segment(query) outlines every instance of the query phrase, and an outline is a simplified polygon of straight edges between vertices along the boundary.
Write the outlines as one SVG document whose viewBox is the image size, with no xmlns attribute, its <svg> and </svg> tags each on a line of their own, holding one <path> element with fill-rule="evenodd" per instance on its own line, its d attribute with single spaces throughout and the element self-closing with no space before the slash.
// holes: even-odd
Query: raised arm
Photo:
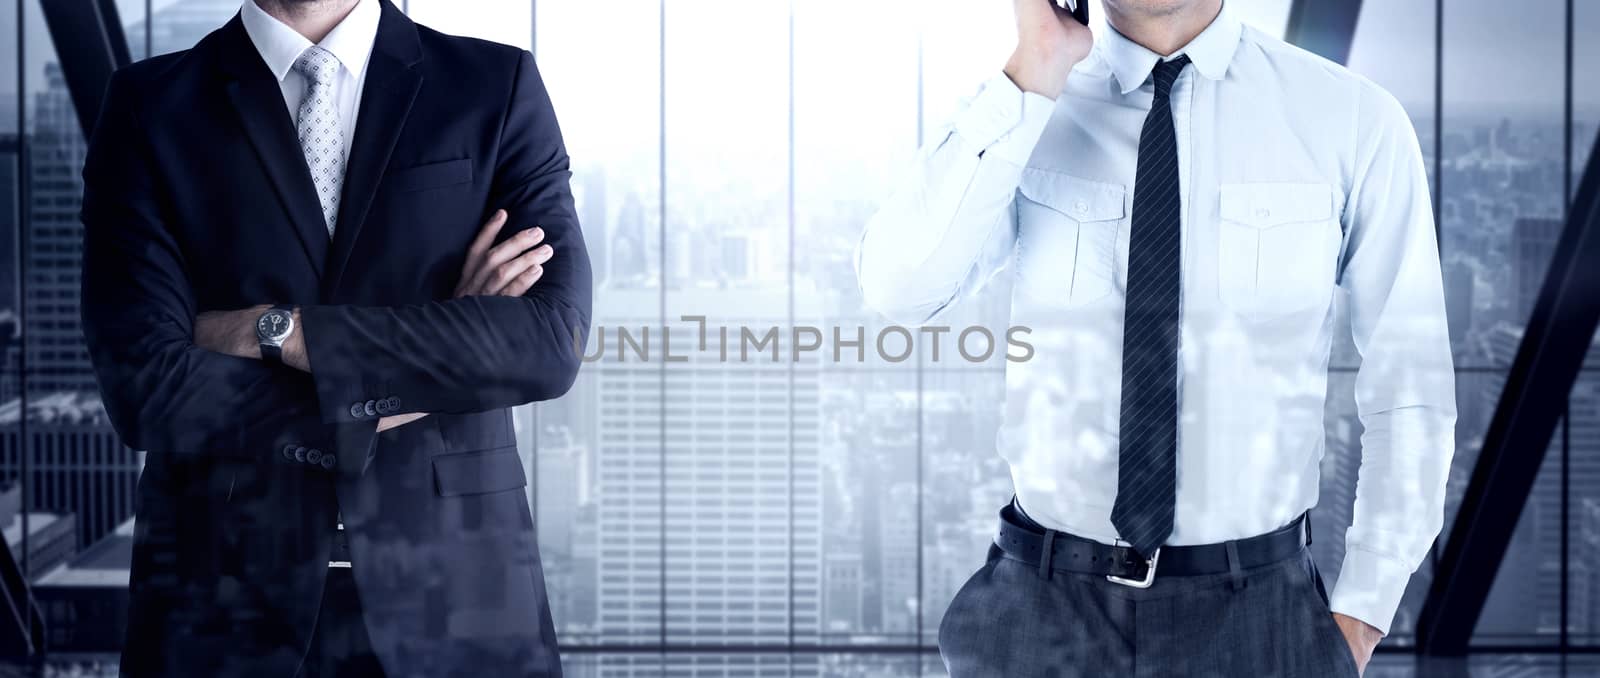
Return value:
<svg viewBox="0 0 1600 678">
<path fill-rule="evenodd" d="M 489 207 L 505 209 L 509 226 L 502 237 L 539 226 L 553 253 L 536 284 L 520 296 L 469 296 L 404 307 L 310 306 L 301 309 L 304 340 L 323 419 L 334 423 L 370 419 L 355 405 L 389 398 L 391 412 L 465 413 L 483 411 L 558 397 L 570 389 L 579 368 L 581 339 L 588 333 L 591 305 L 591 270 L 570 192 L 568 158 L 549 98 L 530 54 L 523 52 L 517 67 L 516 83 L 505 121 Z"/>
<path fill-rule="evenodd" d="M 980 289 L 1009 260 L 1016 237 L 1015 195 L 1023 169 L 1049 120 L 1070 69 L 1087 54 L 1092 43 L 1090 32 L 1049 0 L 1016 0 L 1019 43 L 1005 70 L 985 83 L 979 93 L 920 151 L 909 174 L 869 222 L 856 252 L 856 270 L 866 305 L 896 321 L 921 324 L 934 318 L 960 297 Z"/>
</svg>

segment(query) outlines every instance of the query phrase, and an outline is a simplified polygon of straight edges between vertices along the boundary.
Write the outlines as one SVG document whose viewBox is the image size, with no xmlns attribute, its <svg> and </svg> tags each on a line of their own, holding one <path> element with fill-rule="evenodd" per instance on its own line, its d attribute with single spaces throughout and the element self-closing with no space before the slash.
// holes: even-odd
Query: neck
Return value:
<svg viewBox="0 0 1600 678">
<path fill-rule="evenodd" d="M 1158 8 L 1147 6 L 1160 3 L 1123 2 L 1118 0 L 1105 0 L 1104 6 L 1108 23 L 1125 37 L 1159 55 L 1168 56 L 1185 46 L 1208 27 L 1220 13 L 1223 0 L 1195 0 L 1187 2 L 1174 2 Z"/>
<path fill-rule="evenodd" d="M 292 28 L 313 43 L 318 43 L 351 12 L 359 0 L 253 0 L 264 12 Z"/>
</svg>

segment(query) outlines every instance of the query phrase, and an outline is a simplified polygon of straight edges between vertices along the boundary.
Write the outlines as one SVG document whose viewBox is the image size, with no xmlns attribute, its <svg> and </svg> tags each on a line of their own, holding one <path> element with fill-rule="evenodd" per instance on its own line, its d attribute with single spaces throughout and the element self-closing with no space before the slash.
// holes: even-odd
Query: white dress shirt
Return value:
<svg viewBox="0 0 1600 678">
<path fill-rule="evenodd" d="M 1192 61 L 1171 90 L 1181 180 L 1182 280 L 1176 519 L 1168 544 L 1205 544 L 1258 535 L 1287 524 L 1318 502 L 1328 364 L 1336 333 L 1349 333 L 1362 356 L 1354 393 L 1364 431 L 1354 520 L 1331 608 L 1387 631 L 1409 579 L 1440 529 L 1455 414 L 1452 364 L 1427 178 L 1415 134 L 1403 109 L 1390 94 L 1346 69 L 1242 25 L 1226 8 L 1209 27 L 1182 50 Z M 1149 75 L 1160 56 L 1109 30 L 1071 74 L 1059 101 L 1020 91 L 1004 74 L 995 76 L 921 152 L 908 178 L 869 223 L 858 248 L 857 269 L 866 303 L 897 321 L 925 323 L 1005 270 L 1012 283 L 1012 324 L 1032 327 L 1033 359 L 1007 365 L 1005 421 L 996 440 L 1027 515 L 1048 527 L 1108 543 L 1119 537 L 1109 518 L 1117 488 L 1123 310 L 1138 140 L 1154 94 Z M 1346 297 L 1350 323 L 1336 323 L 1335 295 Z"/>
<path fill-rule="evenodd" d="M 342 129 L 344 165 L 348 167 L 369 57 L 374 46 L 381 16 L 381 4 L 376 0 L 358 0 L 354 8 L 317 44 L 337 57 L 341 67 L 333 89 Z M 252 0 L 244 0 L 240 12 L 243 26 L 264 62 L 280 85 L 291 122 L 295 122 L 308 83 L 306 77 L 293 69 L 295 62 L 313 43 L 299 32 L 268 14 Z M 330 561 L 330 567 L 350 567 L 349 561 Z M 337 519 L 337 530 L 344 530 L 341 510 Z"/>
<path fill-rule="evenodd" d="M 368 61 L 374 44 L 381 15 L 381 4 L 376 0 L 358 0 L 357 4 L 342 21 L 317 44 L 332 53 L 340 62 L 342 67 L 334 89 L 343 132 L 345 161 L 348 165 Z M 279 82 L 291 120 L 295 120 L 307 83 L 305 77 L 293 70 L 294 63 L 313 43 L 294 29 L 263 11 L 254 0 L 246 0 L 241 7 L 241 17 L 244 28 L 268 68 Z"/>
</svg>

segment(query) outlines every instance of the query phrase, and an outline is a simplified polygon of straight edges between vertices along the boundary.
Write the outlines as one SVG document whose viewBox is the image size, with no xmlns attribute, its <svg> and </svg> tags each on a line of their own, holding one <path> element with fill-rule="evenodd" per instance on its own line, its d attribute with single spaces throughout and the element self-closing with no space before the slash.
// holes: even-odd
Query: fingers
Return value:
<svg viewBox="0 0 1600 678">
<path fill-rule="evenodd" d="M 491 216 L 470 244 L 456 292 L 456 296 L 460 296 L 465 293 L 465 285 L 473 280 L 481 268 L 485 253 L 489 250 L 496 236 L 508 219 L 508 213 L 503 209 L 498 209 Z"/>
<path fill-rule="evenodd" d="M 387 416 L 378 419 L 377 432 L 382 432 L 390 429 L 399 427 L 423 418 L 427 416 L 427 413 L 418 412 Z"/>
<path fill-rule="evenodd" d="M 470 294 L 491 294 L 516 273 L 509 275 L 497 284 L 492 279 L 503 265 L 515 259 L 543 241 L 544 235 L 542 228 L 537 227 L 519 232 L 504 242 L 489 249 L 481 258 L 481 265 L 475 272 L 467 286 Z"/>
<path fill-rule="evenodd" d="M 519 296 L 529 288 L 525 287 L 518 291 L 509 290 L 517 281 L 533 270 L 540 270 L 542 276 L 542 267 L 554 254 L 551 246 L 545 245 L 529 251 L 498 267 L 489 278 L 483 289 L 485 294 L 508 296 Z"/>
<path fill-rule="evenodd" d="M 496 293 L 501 296 L 520 296 L 526 293 L 542 276 L 544 270 L 542 265 L 535 265 L 517 276 L 506 286 Z"/>
</svg>

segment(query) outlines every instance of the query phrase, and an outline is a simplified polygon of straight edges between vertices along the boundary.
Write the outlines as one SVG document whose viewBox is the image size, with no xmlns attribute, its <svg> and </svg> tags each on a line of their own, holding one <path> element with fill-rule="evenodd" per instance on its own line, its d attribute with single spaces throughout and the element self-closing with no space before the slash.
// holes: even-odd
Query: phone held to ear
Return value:
<svg viewBox="0 0 1600 678">
<path fill-rule="evenodd" d="M 1086 26 L 1088 25 L 1089 18 L 1088 13 L 1088 7 L 1090 0 L 1054 0 L 1058 6 L 1069 11 L 1078 22 Z"/>
</svg>

